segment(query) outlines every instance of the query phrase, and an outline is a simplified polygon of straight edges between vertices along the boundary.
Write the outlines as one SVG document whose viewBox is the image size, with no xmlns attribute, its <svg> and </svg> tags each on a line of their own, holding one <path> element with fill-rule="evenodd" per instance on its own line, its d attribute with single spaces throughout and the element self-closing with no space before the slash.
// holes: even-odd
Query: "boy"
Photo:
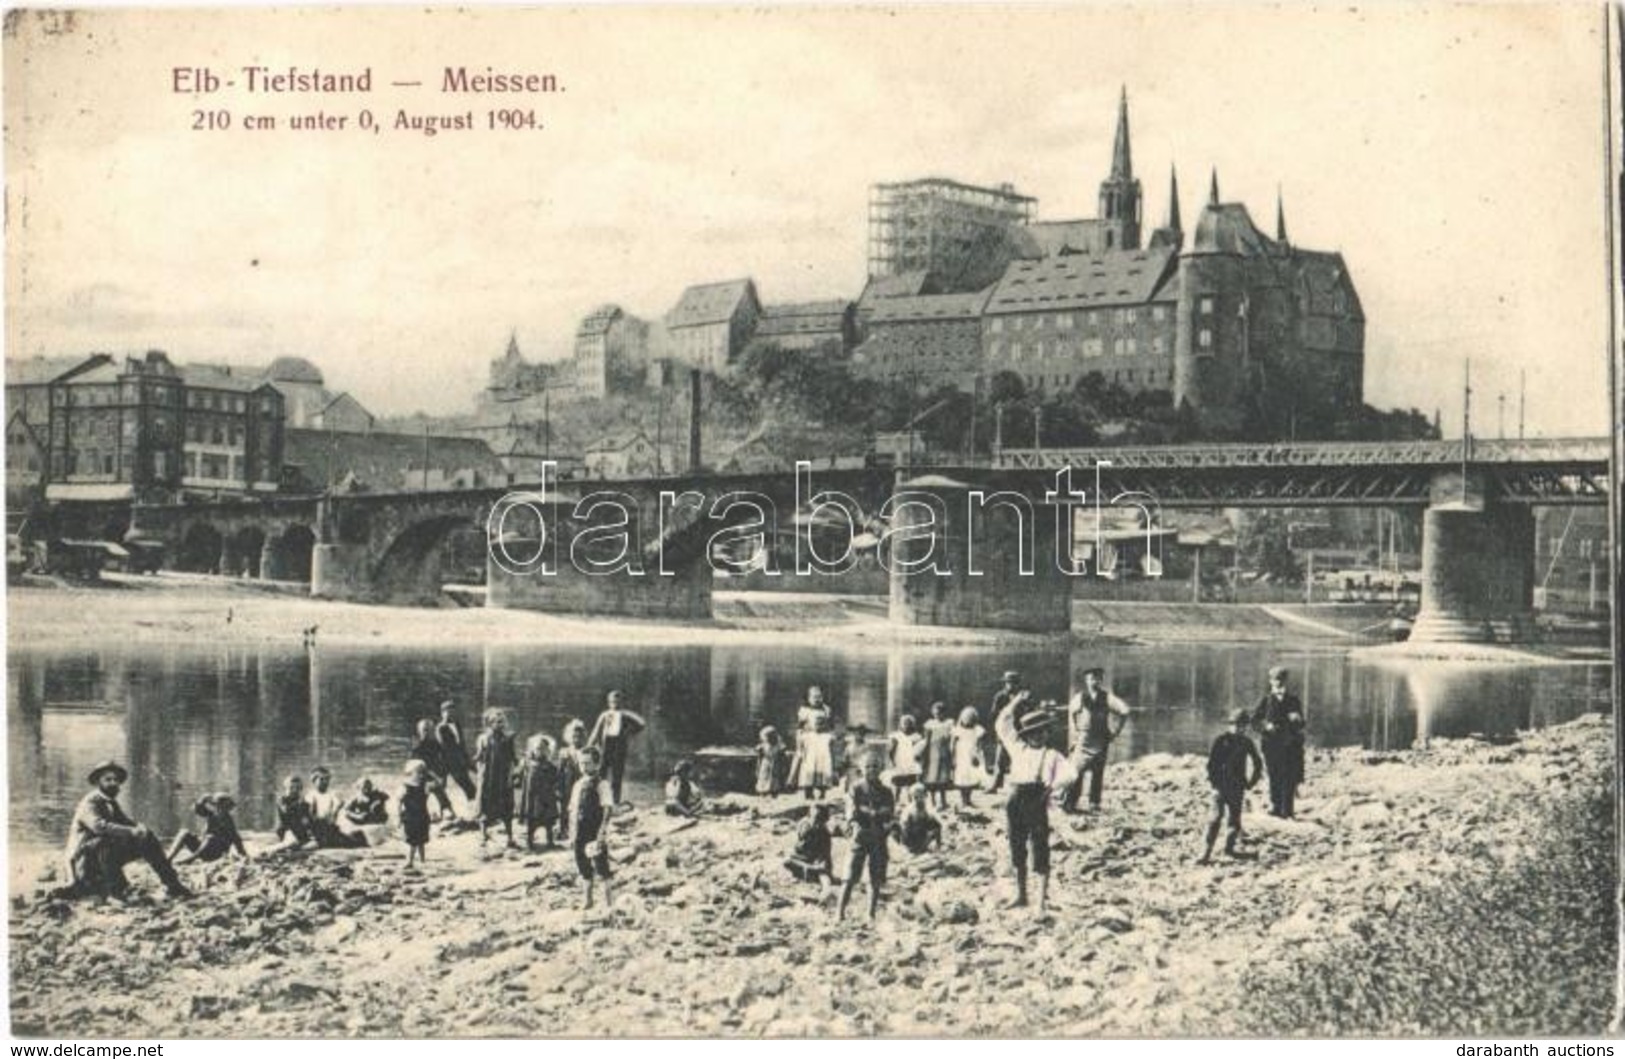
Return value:
<svg viewBox="0 0 1625 1059">
<path fill-rule="evenodd" d="M 613 910 L 610 861 L 603 838 L 615 805 L 611 785 L 600 777 L 603 761 L 601 752 L 596 747 L 585 747 L 578 754 L 583 775 L 576 781 L 570 797 L 568 817 L 575 861 L 584 883 L 585 897 L 583 909 L 593 908 L 595 880 L 603 879 L 605 906 Z"/>
<path fill-rule="evenodd" d="M 1030 706 L 1030 693 L 1020 689 L 1002 706 L 994 721 L 995 733 L 1009 760 L 1008 778 L 1013 786 L 1006 807 L 1009 845 L 1017 884 L 1017 895 L 1008 907 L 1017 908 L 1028 905 L 1028 851 L 1031 847 L 1031 867 L 1040 879 L 1039 913 L 1048 911 L 1049 839 L 1048 804 L 1053 792 L 1066 789 L 1078 776 L 1064 756 L 1044 744 L 1054 717 L 1049 709 Z"/>
<path fill-rule="evenodd" d="M 871 754 L 864 762 L 862 779 L 853 784 L 847 794 L 846 813 L 852 839 L 846 876 L 838 908 L 838 918 L 843 920 L 854 888 L 867 863 L 869 878 L 869 917 L 872 921 L 876 916 L 881 888 L 885 882 L 889 856 L 888 839 L 896 821 L 896 802 L 892 791 L 880 782 L 881 761 Z"/>
<path fill-rule="evenodd" d="M 1209 864 L 1221 822 L 1228 813 L 1229 827 L 1225 848 L 1226 855 L 1237 856 L 1236 846 L 1241 834 L 1241 811 L 1245 792 L 1256 784 L 1263 771 L 1263 763 L 1257 750 L 1245 732 L 1249 717 L 1247 710 L 1235 710 L 1231 717 L 1231 730 L 1219 735 L 1211 748 L 1207 766 L 1209 782 L 1213 789 L 1211 804 L 1212 812 L 1206 835 L 1206 848 L 1198 863 Z"/>
<path fill-rule="evenodd" d="M 665 810 L 667 814 L 695 820 L 704 810 L 704 796 L 699 786 L 691 779 L 692 763 L 684 759 L 676 765 L 665 787 L 666 801 Z"/>
</svg>

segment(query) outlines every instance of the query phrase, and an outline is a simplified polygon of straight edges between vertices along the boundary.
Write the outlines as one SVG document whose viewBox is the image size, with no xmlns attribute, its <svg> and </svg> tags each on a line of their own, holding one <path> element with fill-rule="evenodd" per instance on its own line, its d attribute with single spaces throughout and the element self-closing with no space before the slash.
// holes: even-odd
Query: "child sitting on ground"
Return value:
<svg viewBox="0 0 1625 1059">
<path fill-rule="evenodd" d="M 190 831 L 183 831 L 175 840 L 168 854 L 170 861 L 177 866 L 196 860 L 206 862 L 219 860 L 233 850 L 243 859 L 248 858 L 232 814 L 237 804 L 227 793 L 204 794 L 194 805 L 194 813 L 205 820 L 203 836 L 199 836 Z M 183 851 L 187 856 L 178 857 Z"/>
<path fill-rule="evenodd" d="M 293 774 L 286 779 L 283 794 L 276 804 L 276 836 L 284 845 L 299 848 L 312 841 L 312 828 L 311 809 L 304 796 L 302 777 Z"/>
<path fill-rule="evenodd" d="M 792 875 L 803 882 L 815 882 L 822 879 L 834 884 L 832 857 L 832 836 L 829 829 L 830 805 L 820 803 L 815 806 L 812 815 L 799 827 L 795 849 L 785 865 Z"/>
<path fill-rule="evenodd" d="M 939 851 L 942 846 L 942 827 L 940 822 L 930 811 L 927 803 L 928 793 L 923 786 L 917 786 L 912 789 L 909 809 L 904 813 L 899 826 L 900 836 L 903 846 L 913 854 L 923 854 L 934 845 Z"/>
<path fill-rule="evenodd" d="M 363 777 L 359 780 L 355 789 L 355 793 L 345 806 L 344 815 L 351 825 L 360 826 L 382 824 L 387 822 L 387 803 L 389 799 L 387 794 L 376 788 L 370 778 Z"/>
<path fill-rule="evenodd" d="M 704 796 L 699 786 L 691 779 L 692 763 L 684 759 L 676 765 L 666 785 L 665 791 L 666 797 L 665 810 L 668 815 L 696 819 L 704 810 Z"/>
<path fill-rule="evenodd" d="M 538 734 L 527 740 L 524 758 L 516 777 L 516 784 L 520 788 L 519 813 L 524 823 L 526 850 L 535 850 L 534 837 L 538 827 L 545 829 L 547 849 L 554 848 L 554 831 L 559 819 L 559 771 L 553 760 L 555 744 L 549 736 Z"/>
</svg>

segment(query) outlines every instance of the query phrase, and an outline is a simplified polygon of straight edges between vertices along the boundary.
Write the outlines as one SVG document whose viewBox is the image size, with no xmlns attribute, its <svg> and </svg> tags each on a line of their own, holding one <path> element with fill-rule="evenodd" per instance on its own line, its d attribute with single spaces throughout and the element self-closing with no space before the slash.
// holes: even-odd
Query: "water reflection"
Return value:
<svg viewBox="0 0 1625 1059">
<path fill-rule="evenodd" d="M 267 828 L 279 778 L 325 762 L 344 785 L 367 773 L 394 785 L 415 723 L 448 697 L 457 703 L 470 739 L 486 706 L 509 709 L 519 733 L 558 732 L 572 715 L 591 722 L 609 689 L 621 688 L 651 725 L 634 743 L 627 777 L 635 798 L 650 799 L 674 759 L 707 744 L 751 744 L 761 723 L 788 727 L 808 684 L 821 684 L 843 723 L 887 732 L 904 710 L 923 715 L 933 701 L 987 708 L 1002 669 L 1019 668 L 1040 695 L 1061 699 L 1082 684 L 1082 670 L 1102 664 L 1115 691 L 1140 709 L 1116 750 L 1118 759 L 1154 752 L 1203 753 L 1230 709 L 1257 704 L 1270 663 L 1285 662 L 1305 702 L 1313 743 L 1394 749 L 1434 736 L 1505 735 L 1609 707 L 1607 666 L 1491 667 L 1366 665 L 1339 654 L 1272 652 L 1265 647 L 1209 645 L 1061 653 L 931 649 L 817 650 L 786 646 L 646 648 L 540 647 L 451 648 L 433 651 L 323 646 L 309 650 L 236 646 L 12 652 L 8 671 L 11 822 L 15 842 L 57 843 L 92 763 L 117 757 L 132 769 L 125 800 L 136 816 L 166 833 L 187 825 L 191 802 L 206 789 L 236 791 L 246 827 Z"/>
</svg>

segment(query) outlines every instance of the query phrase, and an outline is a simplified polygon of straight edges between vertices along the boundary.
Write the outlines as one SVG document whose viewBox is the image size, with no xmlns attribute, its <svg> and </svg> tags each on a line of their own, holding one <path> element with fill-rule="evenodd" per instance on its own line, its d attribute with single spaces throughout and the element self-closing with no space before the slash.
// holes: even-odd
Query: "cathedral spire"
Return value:
<svg viewBox="0 0 1625 1059">
<path fill-rule="evenodd" d="M 1285 244 L 1288 240 L 1284 215 L 1284 205 L 1280 186 L 1278 183 L 1277 197 L 1276 240 Z"/>
<path fill-rule="evenodd" d="M 508 358 L 516 358 L 520 357 L 520 352 L 517 343 L 517 332 L 515 328 L 510 334 L 510 339 L 505 354 Z"/>
<path fill-rule="evenodd" d="M 1113 158 L 1109 179 L 1116 181 L 1126 181 L 1132 179 L 1132 170 L 1126 88 L 1126 84 L 1121 90 Z"/>
<path fill-rule="evenodd" d="M 1219 205 L 1219 188 L 1217 178 L 1216 165 L 1212 170 L 1210 180 L 1210 193 L 1209 204 L 1215 206 Z"/>
<path fill-rule="evenodd" d="M 1171 165 L 1170 170 L 1170 182 L 1169 201 L 1166 228 L 1176 232 L 1182 230 L 1179 201 L 1179 193 L 1176 168 Z"/>
</svg>

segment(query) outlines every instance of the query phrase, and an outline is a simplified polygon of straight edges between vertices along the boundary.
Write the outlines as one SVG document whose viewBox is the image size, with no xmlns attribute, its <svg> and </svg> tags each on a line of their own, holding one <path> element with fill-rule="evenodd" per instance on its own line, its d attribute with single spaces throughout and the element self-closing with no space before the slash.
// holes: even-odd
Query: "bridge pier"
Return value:
<svg viewBox="0 0 1625 1059">
<path fill-rule="evenodd" d="M 318 543 L 313 547 L 311 574 L 311 596 L 321 598 L 357 602 L 371 601 L 375 595 L 371 579 L 366 544 Z"/>
<path fill-rule="evenodd" d="M 1433 485 L 1433 504 L 1424 512 L 1421 603 L 1410 638 L 1414 642 L 1443 643 L 1515 643 L 1533 641 L 1534 523 L 1532 512 L 1523 505 L 1496 504 L 1485 498 L 1483 476 L 1455 471 L 1436 476 Z"/>
<path fill-rule="evenodd" d="M 1057 567 L 1057 509 L 1051 505 L 1028 504 L 1024 513 L 994 499 L 994 489 L 986 490 L 986 502 L 974 502 L 971 485 L 930 478 L 900 484 L 898 490 L 939 500 L 937 519 L 946 516 L 946 524 L 935 524 L 937 571 L 902 572 L 896 559 L 924 559 L 925 540 L 903 540 L 894 533 L 910 526 L 922 527 L 931 518 L 925 505 L 910 504 L 899 507 L 892 516 L 894 557 L 890 580 L 889 618 L 897 624 L 998 629 L 1037 633 L 1070 632 L 1074 580 Z"/>
<path fill-rule="evenodd" d="M 554 572 L 512 573 L 488 555 L 486 607 L 581 615 L 680 620 L 709 620 L 712 616 L 712 568 L 703 557 L 679 566 L 668 576 L 646 567 L 640 576 L 623 571 L 595 575 L 579 570 L 568 560 L 558 563 Z"/>
</svg>

